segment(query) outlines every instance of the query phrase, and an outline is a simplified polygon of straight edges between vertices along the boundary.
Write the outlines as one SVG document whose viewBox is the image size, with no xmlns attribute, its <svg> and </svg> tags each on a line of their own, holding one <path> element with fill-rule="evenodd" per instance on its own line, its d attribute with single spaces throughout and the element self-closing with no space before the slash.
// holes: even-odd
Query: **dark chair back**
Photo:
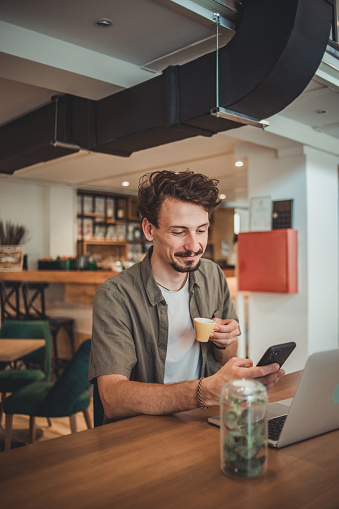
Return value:
<svg viewBox="0 0 339 509">
<path fill-rule="evenodd" d="M 11 281 L 0 281 L 0 297 L 1 319 L 1 323 L 4 323 L 5 320 L 19 320 L 25 317 L 21 311 L 20 306 L 20 294 L 21 282 Z"/>
<path fill-rule="evenodd" d="M 45 320 L 48 318 L 46 314 L 45 305 L 45 291 L 49 286 L 49 284 L 45 282 L 30 282 L 22 284 L 22 292 L 25 310 L 25 320 Z"/>
<path fill-rule="evenodd" d="M 104 421 L 104 411 L 102 403 L 100 397 L 97 384 L 97 379 L 95 379 L 93 383 L 93 403 L 94 423 L 94 427 L 97 427 L 103 425 Z"/>
<path fill-rule="evenodd" d="M 63 415 L 70 415 L 77 412 L 76 405 L 82 393 L 91 386 L 88 380 L 88 374 L 91 343 L 91 339 L 87 339 L 82 343 L 69 363 L 58 379 L 37 411 L 37 415 L 42 414 L 51 417 Z"/>
<path fill-rule="evenodd" d="M 0 329 L 0 338 L 33 339 L 45 339 L 45 346 L 24 357 L 24 359 L 29 359 L 30 362 L 38 364 L 41 370 L 45 375 L 45 380 L 50 380 L 51 362 L 51 347 L 50 330 L 48 321 L 26 321 L 22 320 L 20 321 L 8 320 L 3 323 Z"/>
</svg>

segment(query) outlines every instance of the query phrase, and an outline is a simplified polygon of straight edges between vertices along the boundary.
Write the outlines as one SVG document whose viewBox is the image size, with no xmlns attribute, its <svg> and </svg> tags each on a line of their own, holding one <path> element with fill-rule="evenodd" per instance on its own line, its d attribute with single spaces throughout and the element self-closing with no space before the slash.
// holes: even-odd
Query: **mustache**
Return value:
<svg viewBox="0 0 339 509">
<path fill-rule="evenodd" d="M 174 255 L 177 257 L 182 257 L 197 256 L 201 254 L 203 254 L 203 250 L 201 247 L 197 252 L 191 251 L 186 251 L 176 252 Z"/>
</svg>

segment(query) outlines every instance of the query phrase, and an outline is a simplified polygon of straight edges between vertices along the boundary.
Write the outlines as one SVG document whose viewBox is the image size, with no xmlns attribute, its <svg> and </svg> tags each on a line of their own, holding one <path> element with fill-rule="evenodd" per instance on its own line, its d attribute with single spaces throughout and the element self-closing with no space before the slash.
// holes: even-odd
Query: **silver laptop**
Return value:
<svg viewBox="0 0 339 509">
<path fill-rule="evenodd" d="M 268 405 L 268 417 L 269 437 L 268 442 L 270 446 L 280 448 L 339 428 L 339 349 L 315 353 L 309 356 L 296 393 L 294 399 L 282 400 Z M 211 424 L 220 426 L 220 416 L 215 416 L 208 419 Z M 278 427 L 278 434 L 274 437 L 273 429 Z"/>
</svg>

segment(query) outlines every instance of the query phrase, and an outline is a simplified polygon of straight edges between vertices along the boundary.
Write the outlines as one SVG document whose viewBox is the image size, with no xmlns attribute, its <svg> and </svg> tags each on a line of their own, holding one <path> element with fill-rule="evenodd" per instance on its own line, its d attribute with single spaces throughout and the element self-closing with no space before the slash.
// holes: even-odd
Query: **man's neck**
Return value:
<svg viewBox="0 0 339 509">
<path fill-rule="evenodd" d="M 159 261 L 153 252 L 150 262 L 151 261 L 152 272 L 156 282 L 161 286 L 166 289 L 172 291 L 177 291 L 181 289 L 184 285 L 186 281 L 188 276 L 188 272 L 179 272 L 169 265 L 168 264 L 164 265 L 160 259 Z"/>
</svg>

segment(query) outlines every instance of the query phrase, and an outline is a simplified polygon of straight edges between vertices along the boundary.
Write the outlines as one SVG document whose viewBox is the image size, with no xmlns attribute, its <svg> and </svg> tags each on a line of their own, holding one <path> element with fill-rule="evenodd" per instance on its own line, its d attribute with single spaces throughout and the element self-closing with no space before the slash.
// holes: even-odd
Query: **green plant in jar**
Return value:
<svg viewBox="0 0 339 509">
<path fill-rule="evenodd" d="M 267 421 L 266 417 L 267 403 L 267 395 L 266 388 L 258 382 L 250 380 L 236 380 L 225 385 L 221 394 L 221 468 L 224 473 L 232 476 L 245 477 L 256 477 L 263 474 L 267 467 Z"/>
</svg>

